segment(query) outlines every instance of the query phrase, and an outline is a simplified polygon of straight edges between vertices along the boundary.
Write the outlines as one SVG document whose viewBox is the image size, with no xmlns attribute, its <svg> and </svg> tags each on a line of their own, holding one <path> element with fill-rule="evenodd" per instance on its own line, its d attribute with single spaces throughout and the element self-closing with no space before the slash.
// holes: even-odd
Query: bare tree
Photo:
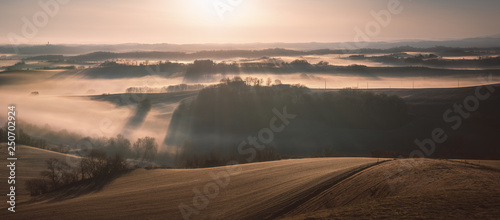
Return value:
<svg viewBox="0 0 500 220">
<path fill-rule="evenodd" d="M 65 161 L 61 161 L 57 159 L 53 158 L 50 159 L 46 161 L 47 165 L 47 171 L 44 171 L 40 174 L 44 177 L 47 177 L 50 181 L 52 188 L 56 188 L 61 185 L 62 182 L 63 184 L 63 174 L 68 171 L 70 167 Z"/>
<path fill-rule="evenodd" d="M 134 144 L 133 148 L 137 158 L 141 160 L 148 160 L 150 161 L 154 159 L 157 153 L 158 147 L 158 145 L 153 137 L 145 137 L 143 138 L 139 138 Z"/>
</svg>

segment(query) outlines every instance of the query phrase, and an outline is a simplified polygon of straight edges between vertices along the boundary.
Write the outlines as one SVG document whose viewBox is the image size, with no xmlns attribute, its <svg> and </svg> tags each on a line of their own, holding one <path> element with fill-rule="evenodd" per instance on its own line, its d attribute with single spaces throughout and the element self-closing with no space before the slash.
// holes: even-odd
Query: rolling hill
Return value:
<svg viewBox="0 0 500 220">
<path fill-rule="evenodd" d="M 425 159 L 423 160 L 396 160 L 367 169 L 326 190 L 319 195 L 295 208 L 280 219 L 436 219 L 498 219 L 500 215 L 499 207 L 500 203 L 500 170 L 459 161 L 435 160 Z M 484 161 L 490 166 L 498 166 L 500 161 Z"/>
<path fill-rule="evenodd" d="M 5 209 L 0 212 L 0 216 L 7 216 L 11 219 L 157 219 L 307 219 L 365 218 L 428 218 L 438 214 L 447 214 L 459 218 L 494 218 L 500 216 L 497 208 L 500 204 L 500 171 L 494 168 L 456 161 L 423 159 L 419 160 L 402 159 L 398 160 L 379 160 L 372 158 L 311 158 L 307 159 L 296 159 L 199 169 L 157 169 L 153 170 L 137 169 L 118 178 L 98 189 L 87 190 L 77 187 L 59 191 L 28 201 L 26 192 L 21 192 L 16 214 L 6 213 Z M 25 179 L 35 177 L 44 167 L 44 159 L 58 157 L 63 160 L 66 155 L 23 146 L 18 149 L 20 160 L 18 177 Z M 482 161 L 483 165 L 499 166 L 499 161 Z M 2 169 L 2 175 L 7 170 Z"/>
<path fill-rule="evenodd" d="M 25 181 L 33 178 L 37 178 L 40 176 L 40 172 L 46 170 L 46 163 L 45 161 L 51 158 L 55 158 L 64 161 L 72 165 L 77 165 L 79 161 L 79 157 L 47 150 L 27 146 L 21 145 L 16 146 L 16 155 L 18 159 L 16 162 L 16 202 L 24 202 L 30 200 L 29 192 L 25 188 Z M 8 169 L 6 166 L 9 162 L 4 158 L 7 158 L 7 145 L 3 142 L 0 146 L 0 158 L 2 158 L 0 165 L 0 189 L 7 190 L 9 186 L 7 182 L 8 174 Z M 3 202 L 1 206 L 2 210 L 0 213 L 4 213 L 4 208 L 7 204 Z"/>
<path fill-rule="evenodd" d="M 370 158 L 316 158 L 307 159 L 288 160 L 201 169 L 166 169 L 150 170 L 138 169 L 115 180 L 101 189 L 83 194 L 75 198 L 62 198 L 55 192 L 35 202 L 27 202 L 19 203 L 15 215 L 11 215 L 9 219 L 26 219 L 30 218 L 45 219 L 68 219 L 72 218 L 95 219 L 123 219 L 127 218 L 136 219 L 146 216 L 151 219 L 183 219 L 179 206 L 181 204 L 193 207 L 193 200 L 197 190 L 203 191 L 206 184 L 217 183 L 211 175 L 216 175 L 229 169 L 242 173 L 231 176 L 225 188 L 220 188 L 218 195 L 210 199 L 208 205 L 190 219 L 196 219 L 200 218 L 223 219 L 251 218 L 256 213 L 265 214 L 261 212 L 269 207 L 280 207 L 289 202 L 308 195 L 312 191 L 343 176 L 349 171 L 367 166 L 375 163 L 378 159 Z M 225 183 L 225 177 L 220 180 Z"/>
</svg>

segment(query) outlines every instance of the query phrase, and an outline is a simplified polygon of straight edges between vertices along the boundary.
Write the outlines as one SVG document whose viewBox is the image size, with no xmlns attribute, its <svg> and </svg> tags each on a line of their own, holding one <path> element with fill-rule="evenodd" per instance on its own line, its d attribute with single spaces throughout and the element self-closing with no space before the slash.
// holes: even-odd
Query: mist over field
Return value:
<svg viewBox="0 0 500 220">
<path fill-rule="evenodd" d="M 15 103 L 24 122 L 43 126 L 47 124 L 54 129 L 60 130 L 64 129 L 81 134 L 83 136 L 99 136 L 108 137 L 115 136 L 123 131 L 127 119 L 134 115 L 134 106 L 117 106 L 107 102 L 100 102 L 91 100 L 86 96 L 107 93 L 123 93 L 129 87 L 143 85 L 136 80 L 127 79 L 105 80 L 88 80 L 75 77 L 69 78 L 63 78 L 55 76 L 61 71 L 38 71 L 32 72 L 26 71 L 13 74 L 2 74 L 2 79 L 10 84 L 1 86 L 0 92 L 4 95 L 0 103 L 6 106 Z M 173 107 L 164 110 L 154 109 L 146 120 L 155 121 L 155 115 L 171 112 Z M 151 128 L 141 132 L 151 133 L 155 136 L 160 134 L 155 133 L 158 129 L 153 124 Z M 133 139 L 144 134 L 131 134 Z M 168 125 L 168 118 L 162 120 L 164 125 Z M 39 95 L 34 95 L 30 93 L 37 91 Z M 1 109 L 2 113 L 6 113 L 6 109 Z M 175 79 L 169 81 L 176 83 Z M 147 77 L 141 80 L 147 81 Z M 2 124 L 6 123 L 3 118 Z M 161 121 L 156 123 L 161 124 Z"/>
<path fill-rule="evenodd" d="M 0 76 L 0 92 L 5 95 L 0 104 L 7 105 L 15 102 L 23 122 L 40 128 L 45 127 L 56 132 L 65 130 L 81 138 L 111 138 L 121 135 L 132 141 L 145 136 L 153 137 L 159 146 L 159 151 L 170 155 L 168 160 L 155 162 L 170 164 L 179 163 L 179 155 L 187 152 L 185 142 L 189 142 L 201 154 L 209 154 L 214 150 L 226 155 L 237 149 L 239 142 L 259 131 L 259 126 L 242 133 L 224 132 L 215 134 L 216 127 L 209 127 L 204 132 L 195 134 L 172 125 L 170 121 L 180 119 L 172 117 L 180 104 L 196 98 L 200 88 L 217 85 L 224 79 L 244 79 L 247 85 L 276 86 L 299 85 L 317 92 L 334 91 L 347 88 L 371 91 L 394 89 L 412 90 L 417 89 L 470 87 L 486 84 L 481 76 L 492 74 L 491 80 L 487 84 L 497 83 L 499 71 L 495 68 L 500 65 L 493 50 L 483 55 L 470 56 L 466 58 L 459 55 L 484 52 L 453 51 L 453 55 L 445 48 L 432 52 L 409 52 L 387 53 L 393 50 L 359 51 L 361 54 L 328 54 L 336 51 L 324 52 L 315 55 L 263 57 L 246 56 L 247 51 L 206 51 L 204 56 L 218 57 L 222 54 L 231 54 L 236 57 L 228 57 L 211 60 L 162 61 L 159 53 L 110 54 L 92 53 L 85 55 L 46 55 L 26 57 L 13 65 L 5 65 Z M 405 145 L 412 140 L 397 141 L 382 148 L 372 145 L 368 134 L 363 142 L 348 147 L 349 136 L 361 135 L 354 131 L 331 131 L 339 134 L 346 133 L 330 140 L 320 134 L 328 131 L 327 127 L 307 132 L 301 126 L 323 126 L 303 123 L 300 119 L 271 144 L 279 154 L 300 156 L 328 154 L 339 155 L 370 155 L 377 150 L 398 152 L 396 145 Z M 435 62 L 470 62 L 462 64 L 469 68 L 435 67 Z M 241 112 L 240 118 L 231 119 L 240 127 L 249 127 L 244 118 L 253 115 L 249 108 L 249 112 Z M 296 51 L 264 50 L 251 52 L 260 55 L 279 53 L 318 53 Z M 257 111 L 269 111 L 284 107 L 272 105 Z M 24 130 L 50 142 L 42 133 Z M 305 139 L 290 142 L 289 135 Z M 301 150 L 302 146 L 312 144 L 316 146 L 307 150 Z M 69 143 L 65 142 L 64 148 L 79 148 Z M 424 66 L 410 66 L 418 61 Z M 219 104 L 212 102 L 206 110 Z M 174 138 L 173 134 L 179 135 L 185 139 Z M 2 109 L 0 113 L 6 114 L 7 109 Z M 228 101 L 227 105 L 239 105 Z M 183 53 L 175 55 L 182 59 Z M 116 58 L 108 60 L 109 54 Z M 227 106 L 229 112 L 242 110 L 232 110 Z M 270 116 L 261 120 L 271 120 Z M 412 96 L 400 96 L 405 99 Z M 60 141 L 52 140 L 57 145 Z"/>
<path fill-rule="evenodd" d="M 361 219 L 500 219 L 500 31 L 498 27 L 500 0 L 357 0 L 353 1 L 259 0 L 119 1 L 18 0 L 2 1 L 0 9 L 0 195 L 0 219 L 169 219 L 294 220 Z"/>
</svg>

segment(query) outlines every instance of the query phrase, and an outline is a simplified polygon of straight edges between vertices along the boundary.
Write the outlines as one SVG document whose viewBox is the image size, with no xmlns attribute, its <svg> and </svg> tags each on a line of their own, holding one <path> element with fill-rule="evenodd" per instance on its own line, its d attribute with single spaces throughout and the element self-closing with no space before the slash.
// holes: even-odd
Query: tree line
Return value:
<svg viewBox="0 0 500 220">
<path fill-rule="evenodd" d="M 286 105 L 287 111 L 299 116 L 295 120 L 327 128 L 378 130 L 387 130 L 397 128 L 408 123 L 412 119 L 407 105 L 404 100 L 398 97 L 352 89 L 344 89 L 337 92 L 314 93 L 304 86 L 299 85 L 265 84 L 262 79 L 249 78 L 244 80 L 239 77 L 231 79 L 223 79 L 220 84 L 208 87 L 201 90 L 196 98 L 181 102 L 173 114 L 165 143 L 180 147 L 182 152 L 176 156 L 179 165 L 190 167 L 198 167 L 202 164 L 210 165 L 229 159 L 240 159 L 235 147 L 238 143 L 224 143 L 216 140 L 224 140 L 256 133 L 261 129 L 269 126 L 270 119 L 274 117 L 272 109 L 281 109 Z M 269 144 L 265 147 L 273 146 L 272 151 L 266 153 L 262 160 L 297 156 L 292 153 L 286 154 L 286 146 L 281 146 L 277 141 L 276 145 Z M 307 136 L 287 136 L 286 131 L 274 140 L 301 139 L 307 140 Z M 303 127 L 298 129 L 305 129 L 299 134 L 312 133 L 325 133 L 317 127 Z M 301 146 L 305 148 L 310 146 Z"/>
<path fill-rule="evenodd" d="M 140 162 L 151 162 L 155 160 L 158 153 L 158 144 L 155 138 L 146 136 L 147 137 L 139 138 L 134 142 L 132 142 L 119 133 L 116 137 L 99 137 L 95 138 L 89 137 L 83 137 L 75 133 L 70 132 L 65 129 L 58 131 L 53 131 L 47 124 L 43 127 L 39 127 L 35 125 L 27 123 L 23 123 L 23 125 L 16 128 L 16 144 L 21 145 L 25 145 L 38 148 L 50 150 L 62 153 L 68 153 L 80 156 L 85 156 L 90 153 L 89 149 L 93 149 L 101 151 L 113 157 L 117 155 L 124 158 Z M 0 142 L 7 141 L 7 129 L 4 127 L 0 127 Z M 29 134 L 26 130 L 30 131 Z"/>
<path fill-rule="evenodd" d="M 40 177 L 28 180 L 25 183 L 28 190 L 31 196 L 41 195 L 75 183 L 92 182 L 98 181 L 112 177 L 122 172 L 131 169 L 127 165 L 126 161 L 119 155 L 115 155 L 114 157 L 109 157 L 105 152 L 97 150 L 93 150 L 80 160 L 79 164 L 75 167 L 70 166 L 68 162 L 53 158 L 46 160 L 47 169 L 40 173 Z"/>
<path fill-rule="evenodd" d="M 179 85 L 175 85 L 165 86 L 160 88 L 142 87 L 130 87 L 126 89 L 127 94 L 128 93 L 165 93 L 174 92 L 191 91 L 203 89 L 205 86 L 201 84 L 177 84 Z"/>
</svg>

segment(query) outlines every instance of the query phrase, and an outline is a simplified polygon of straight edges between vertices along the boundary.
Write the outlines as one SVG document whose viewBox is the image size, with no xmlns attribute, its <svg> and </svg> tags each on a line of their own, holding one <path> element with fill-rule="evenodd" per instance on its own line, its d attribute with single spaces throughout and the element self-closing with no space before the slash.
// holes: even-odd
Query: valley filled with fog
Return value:
<svg viewBox="0 0 500 220">
<path fill-rule="evenodd" d="M 183 141 L 171 142 L 167 141 L 172 136 L 171 125 L 172 116 L 180 103 L 195 99 L 201 89 L 211 87 L 226 79 L 241 79 L 248 85 L 276 88 L 283 86 L 297 86 L 306 88 L 313 93 L 326 91 L 333 92 L 348 88 L 361 91 L 405 91 L 447 88 L 462 88 L 500 82 L 500 59 L 497 51 L 475 50 L 471 51 L 431 50 L 401 51 L 397 49 L 369 51 L 352 51 L 346 54 L 333 51 L 315 51 L 309 52 L 277 49 L 256 51 L 208 51 L 191 54 L 170 54 L 146 52 L 126 53 L 94 53 L 78 55 L 46 55 L 24 56 L 4 54 L 0 63 L 0 92 L 2 96 L 0 106 L 17 105 L 19 127 L 36 138 L 45 139 L 43 129 L 56 133 L 73 135 L 75 141 L 84 138 L 110 138 L 123 135 L 132 142 L 143 137 L 153 137 L 158 145 L 158 152 L 165 153 L 169 165 L 174 161 L 173 157 L 184 151 Z M 209 131 L 204 138 L 227 140 L 222 142 L 208 141 L 202 138 L 190 137 L 189 141 L 213 149 L 222 145 L 235 145 L 248 134 L 219 133 L 212 138 Z M 279 150 L 283 153 L 303 152 L 296 156 L 304 156 L 326 151 L 335 151 L 341 144 L 331 140 L 324 140 L 321 144 L 310 142 L 320 147 L 313 151 L 295 151 Z M 49 144 L 74 153 L 80 149 L 69 142 L 52 139 Z M 350 151 L 338 150 L 338 155 L 358 155 L 361 151 Z M 283 140 L 276 140 L 275 145 L 297 147 Z M 302 133 L 300 125 L 290 127 Z M 489 75 L 492 80 L 485 82 L 483 77 Z M 6 115 L 7 109 L 1 108 L 0 114 Z M 369 155 L 369 150 L 365 148 L 363 156 Z M 339 134 L 343 132 L 354 133 L 345 130 L 334 132 Z M 5 119 L 0 117 L 0 123 L 5 124 Z M 341 135 L 340 140 L 350 135 Z M 364 149 L 364 144 L 360 144 L 360 149 Z"/>
</svg>

